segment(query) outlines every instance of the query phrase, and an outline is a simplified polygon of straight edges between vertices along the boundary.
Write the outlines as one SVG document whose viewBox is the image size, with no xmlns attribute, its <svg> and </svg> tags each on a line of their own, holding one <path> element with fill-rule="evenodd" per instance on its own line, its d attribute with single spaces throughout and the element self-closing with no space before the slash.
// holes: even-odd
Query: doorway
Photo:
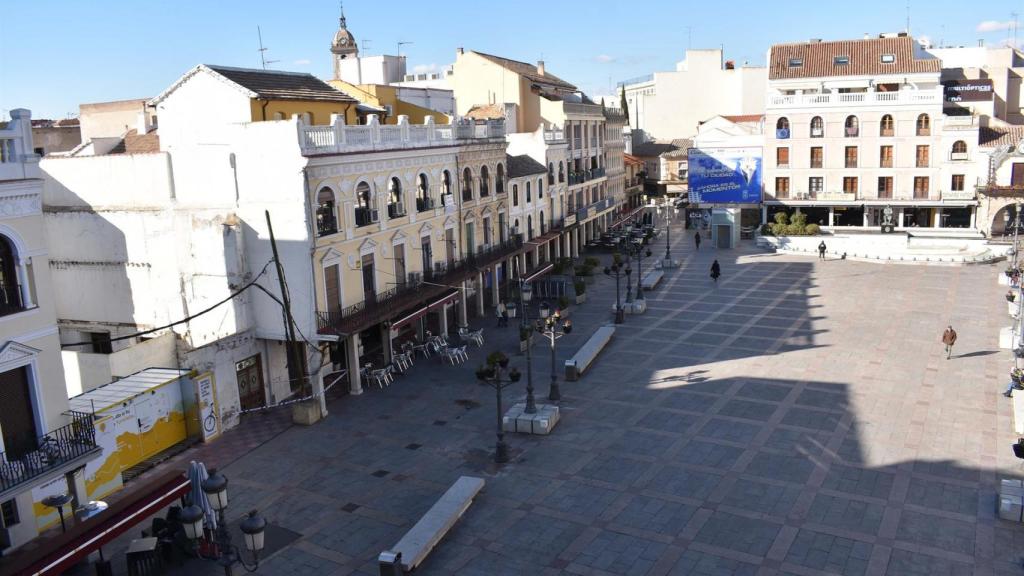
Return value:
<svg viewBox="0 0 1024 576">
<path fill-rule="evenodd" d="M 374 271 L 374 258 L 373 254 L 362 255 L 361 265 L 364 295 L 364 302 L 368 305 L 375 303 L 376 298 Z"/>
<path fill-rule="evenodd" d="M 263 384 L 260 355 L 258 354 L 235 364 L 236 378 L 238 385 L 241 410 L 257 409 L 266 405 L 265 389 Z"/>
</svg>

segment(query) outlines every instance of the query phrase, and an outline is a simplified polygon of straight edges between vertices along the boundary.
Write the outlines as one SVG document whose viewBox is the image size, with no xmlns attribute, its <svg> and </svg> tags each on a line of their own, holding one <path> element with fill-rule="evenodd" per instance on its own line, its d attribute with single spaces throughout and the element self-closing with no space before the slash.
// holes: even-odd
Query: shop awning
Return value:
<svg viewBox="0 0 1024 576">
<path fill-rule="evenodd" d="M 398 317 L 391 322 L 391 330 L 396 331 L 403 326 L 424 316 L 428 313 L 456 300 L 459 295 L 459 289 L 452 289 L 443 296 L 431 302 L 427 302 L 420 306 Z"/>
<path fill-rule="evenodd" d="M 527 276 L 522 279 L 523 282 L 531 282 L 544 275 L 548 273 L 552 270 L 554 266 L 552 263 L 548 263 L 539 268 L 532 272 Z"/>
<path fill-rule="evenodd" d="M 33 547 L 20 550 L 0 560 L 0 576 L 29 575 L 59 575 L 110 541 L 162 510 L 187 493 L 191 484 L 183 472 L 175 470 L 167 472 L 150 482 L 129 488 L 119 494 L 107 510 L 84 522 L 78 522 L 64 534 L 33 543 Z"/>
<path fill-rule="evenodd" d="M 624 216 L 611 225 L 611 229 L 620 226 L 629 220 L 630 220 L 640 212 L 644 210 L 646 207 L 642 206 L 635 209 Z"/>
</svg>

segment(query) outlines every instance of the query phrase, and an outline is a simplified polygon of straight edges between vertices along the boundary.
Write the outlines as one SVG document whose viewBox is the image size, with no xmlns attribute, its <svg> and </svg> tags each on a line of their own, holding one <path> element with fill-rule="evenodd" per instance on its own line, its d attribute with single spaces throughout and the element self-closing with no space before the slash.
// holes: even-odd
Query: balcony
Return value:
<svg viewBox="0 0 1024 576">
<path fill-rule="evenodd" d="M 545 142 L 550 143 L 560 143 L 566 141 L 565 132 L 561 129 L 553 128 L 555 129 L 544 129 L 544 138 Z"/>
<path fill-rule="evenodd" d="M 486 139 L 503 139 L 505 135 L 504 120 L 490 120 L 479 123 L 463 123 L 452 125 L 435 125 L 431 117 L 422 125 L 409 124 L 407 116 L 399 116 L 399 123 L 395 125 L 381 125 L 376 116 L 370 116 L 367 125 L 346 125 L 341 117 L 332 115 L 332 124 L 327 126 L 320 125 L 316 126 L 299 125 L 301 152 L 306 156 L 326 154 L 433 147 L 456 144 L 460 141 Z"/>
<path fill-rule="evenodd" d="M 816 108 L 849 108 L 861 106 L 910 105 L 931 105 L 941 106 L 943 102 L 943 86 L 933 88 L 917 90 L 904 90 L 889 92 L 875 92 L 841 93 L 836 92 L 788 95 L 773 94 L 766 97 L 766 109 Z"/>
<path fill-rule="evenodd" d="M 786 129 L 776 129 L 776 139 L 790 139 L 790 131 L 787 127 Z"/>
<path fill-rule="evenodd" d="M 976 198 L 975 192 L 970 190 L 948 191 L 941 191 L 941 199 L 945 201 L 946 200 L 956 201 L 973 200 Z"/>
<path fill-rule="evenodd" d="M 317 233 L 319 237 L 325 236 L 337 233 L 338 229 L 337 220 L 333 213 L 333 207 L 331 207 L 330 211 L 318 211 L 316 221 L 317 229 Z"/>
<path fill-rule="evenodd" d="M 894 128 L 891 127 L 887 128 L 882 127 L 884 128 L 880 128 L 880 136 L 885 137 L 893 137 L 895 134 Z"/>
<path fill-rule="evenodd" d="M 95 431 L 92 414 L 72 412 L 72 422 L 49 432 L 43 436 L 30 439 L 15 446 L 7 446 L 7 452 L 0 453 L 0 497 L 7 499 L 16 489 L 45 476 L 54 476 L 81 466 L 92 457 L 102 452 L 95 439 Z"/>
<path fill-rule="evenodd" d="M 387 210 L 389 219 L 394 219 L 403 217 L 407 215 L 406 212 L 405 207 L 403 203 L 392 203 L 387 206 Z"/>
<path fill-rule="evenodd" d="M 824 191 L 814 194 L 815 199 L 822 201 L 828 201 L 851 202 L 856 201 L 856 192 L 846 192 L 834 191 L 826 192 Z"/>
<path fill-rule="evenodd" d="M 373 297 L 338 311 L 317 311 L 318 333 L 351 334 L 392 319 L 410 307 L 423 301 L 440 296 L 454 286 L 481 270 L 514 254 L 523 247 L 522 236 L 515 235 L 511 239 L 480 250 L 460 260 L 453 259 L 434 263 L 434 269 L 419 273 L 408 274 L 409 280 Z"/>
<path fill-rule="evenodd" d="M 582 138 L 580 137 L 575 137 L 573 140 L 573 149 L 576 150 L 580 150 L 582 147 Z"/>
<path fill-rule="evenodd" d="M 26 309 L 22 298 L 22 288 L 19 284 L 4 283 L 0 283 L 0 316 L 4 316 L 20 312 Z"/>
<path fill-rule="evenodd" d="M 845 127 L 845 137 L 859 137 L 859 129 L 856 127 Z"/>
<path fill-rule="evenodd" d="M 416 199 L 416 203 L 417 211 L 421 213 L 429 211 L 433 209 L 435 205 L 434 199 L 429 197 L 424 198 L 420 197 Z"/>
<path fill-rule="evenodd" d="M 969 161 L 969 152 L 951 152 L 950 155 L 950 161 L 958 162 L 963 161 Z"/>
<path fill-rule="evenodd" d="M 791 165 L 787 162 L 782 162 L 784 163 L 777 163 L 776 169 L 789 169 Z"/>
<path fill-rule="evenodd" d="M 379 210 L 371 209 L 364 207 L 357 207 L 355 210 L 355 219 L 357 228 L 377 223 L 379 220 Z"/>
</svg>

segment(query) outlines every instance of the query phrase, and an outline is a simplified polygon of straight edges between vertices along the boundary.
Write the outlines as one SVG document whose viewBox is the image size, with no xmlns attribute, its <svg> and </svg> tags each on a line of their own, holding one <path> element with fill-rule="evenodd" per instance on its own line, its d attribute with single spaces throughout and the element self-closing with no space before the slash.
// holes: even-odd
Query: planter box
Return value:
<svg viewBox="0 0 1024 576">
<path fill-rule="evenodd" d="M 321 419 L 321 414 L 319 401 L 314 398 L 309 400 L 295 403 L 291 405 L 293 423 L 303 425 L 311 425 L 317 422 Z"/>
</svg>

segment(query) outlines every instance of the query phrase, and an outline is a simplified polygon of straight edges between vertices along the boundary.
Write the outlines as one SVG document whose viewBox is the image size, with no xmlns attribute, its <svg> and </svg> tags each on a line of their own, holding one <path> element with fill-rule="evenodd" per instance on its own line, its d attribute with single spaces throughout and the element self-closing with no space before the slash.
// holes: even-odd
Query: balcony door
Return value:
<svg viewBox="0 0 1024 576">
<path fill-rule="evenodd" d="M 399 286 L 404 286 L 406 281 L 405 248 L 404 244 L 396 244 L 394 248 L 395 283 Z"/>
<path fill-rule="evenodd" d="M 1012 165 L 1011 180 L 1011 186 L 1017 186 L 1024 187 L 1024 163 L 1017 162 Z"/>
<path fill-rule="evenodd" d="M 326 299 L 326 309 L 332 314 L 339 314 L 341 310 L 340 279 L 339 264 L 333 264 L 324 268 L 325 295 Z"/>
<path fill-rule="evenodd" d="M 364 301 L 368 304 L 374 303 L 376 300 L 374 258 L 373 253 L 362 256 L 361 262 L 364 296 Z"/>
<path fill-rule="evenodd" d="M 424 277 L 429 279 L 433 267 L 432 263 L 431 244 L 431 240 L 430 236 L 423 236 L 421 239 L 421 247 L 422 269 Z"/>
<path fill-rule="evenodd" d="M 453 266 L 455 258 L 455 248 L 454 229 L 450 228 L 445 230 L 445 240 L 446 260 L 449 267 Z"/>
<path fill-rule="evenodd" d="M 37 449 L 36 442 L 39 435 L 33 416 L 35 412 L 32 405 L 28 367 L 24 366 L 0 373 L 0 423 L 6 460 L 11 461 Z"/>
</svg>

